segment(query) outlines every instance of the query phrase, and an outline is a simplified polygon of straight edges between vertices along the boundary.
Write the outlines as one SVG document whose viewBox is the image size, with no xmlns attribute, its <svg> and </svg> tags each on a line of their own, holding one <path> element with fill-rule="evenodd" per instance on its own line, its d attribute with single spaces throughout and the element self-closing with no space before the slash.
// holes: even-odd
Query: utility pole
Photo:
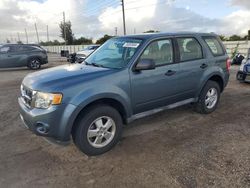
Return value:
<svg viewBox="0 0 250 188">
<path fill-rule="evenodd" d="M 37 26 L 35 22 L 35 28 L 37 37 L 38 45 L 40 43 L 39 38 L 38 31 L 37 30 Z"/>
<path fill-rule="evenodd" d="M 122 9 L 123 15 L 123 25 L 124 35 L 126 35 L 126 29 L 125 16 L 124 4 L 124 0 L 121 0 Z"/>
<path fill-rule="evenodd" d="M 115 28 L 115 36 L 117 36 L 117 30 L 118 30 L 116 26 Z"/>
<path fill-rule="evenodd" d="M 20 37 L 19 32 L 17 32 L 18 42 L 20 42 Z"/>
<path fill-rule="evenodd" d="M 48 25 L 47 26 L 47 42 L 49 42 L 49 36 Z"/>
<path fill-rule="evenodd" d="M 65 45 L 65 47 L 67 42 L 66 37 L 66 31 L 65 18 L 65 12 L 63 12 L 63 23 L 64 27 L 63 30 L 64 28 L 64 33 Z"/>
<path fill-rule="evenodd" d="M 26 28 L 25 27 L 25 32 L 26 40 L 26 44 L 28 44 L 28 37 Z"/>
<path fill-rule="evenodd" d="M 134 28 L 134 34 L 136 34 L 136 28 Z"/>
</svg>

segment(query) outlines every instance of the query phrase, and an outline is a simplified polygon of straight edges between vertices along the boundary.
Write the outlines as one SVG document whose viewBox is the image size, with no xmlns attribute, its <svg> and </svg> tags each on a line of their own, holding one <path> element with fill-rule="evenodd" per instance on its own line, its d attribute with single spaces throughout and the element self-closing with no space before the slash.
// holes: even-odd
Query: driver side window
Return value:
<svg viewBox="0 0 250 188">
<path fill-rule="evenodd" d="M 155 41 L 148 45 L 148 47 L 146 48 L 141 56 L 141 59 L 151 59 L 155 62 L 156 66 L 173 63 L 173 47 L 171 39 L 163 39 L 165 40 L 161 40 Z"/>
</svg>

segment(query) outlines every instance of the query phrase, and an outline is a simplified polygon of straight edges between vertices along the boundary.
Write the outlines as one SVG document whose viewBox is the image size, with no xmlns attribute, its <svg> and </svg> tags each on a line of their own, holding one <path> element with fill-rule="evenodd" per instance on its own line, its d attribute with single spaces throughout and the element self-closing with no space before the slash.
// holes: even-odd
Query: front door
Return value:
<svg viewBox="0 0 250 188">
<path fill-rule="evenodd" d="M 0 53 L 0 68 L 9 68 L 18 66 L 20 54 L 16 54 L 16 47 L 12 46 L 3 46 L 2 48 L 1 46 Z"/>
<path fill-rule="evenodd" d="M 174 55 L 173 44 L 171 39 L 162 39 L 150 43 L 143 52 L 139 59 L 139 61 L 142 59 L 150 59 L 154 61 L 156 65 L 156 68 L 152 70 L 132 71 L 130 74 L 131 82 L 131 92 L 133 107 L 134 114 L 153 109 L 158 107 L 167 105 L 176 102 L 179 89 L 178 74 L 179 76 L 179 63 L 175 63 L 174 59 Z"/>
</svg>

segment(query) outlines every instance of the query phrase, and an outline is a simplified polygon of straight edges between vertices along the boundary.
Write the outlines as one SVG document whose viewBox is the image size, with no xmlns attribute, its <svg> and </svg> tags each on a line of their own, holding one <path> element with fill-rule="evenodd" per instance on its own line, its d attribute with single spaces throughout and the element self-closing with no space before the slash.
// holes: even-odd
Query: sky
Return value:
<svg viewBox="0 0 250 188">
<path fill-rule="evenodd" d="M 106 34 L 115 35 L 115 28 L 117 27 L 118 35 L 123 35 L 122 16 L 121 0 L 0 0 L 0 43 L 4 42 L 8 39 L 15 43 L 18 39 L 18 34 L 21 41 L 26 43 L 25 30 L 27 31 L 29 43 L 37 43 L 37 39 L 34 25 L 36 22 L 40 41 L 47 41 L 47 25 L 49 32 L 49 40 L 56 40 L 63 41 L 60 37 L 59 23 L 63 20 L 63 13 L 65 11 L 66 21 L 71 20 L 73 33 L 76 38 L 83 37 L 93 38 L 95 40 Z M 218 34 L 228 35 L 236 34 L 244 36 L 250 28 L 250 0 L 124 0 L 126 21 L 127 34 L 141 33 L 148 30 L 157 30 L 163 32 L 187 31 L 204 32 L 214 32 Z"/>
</svg>

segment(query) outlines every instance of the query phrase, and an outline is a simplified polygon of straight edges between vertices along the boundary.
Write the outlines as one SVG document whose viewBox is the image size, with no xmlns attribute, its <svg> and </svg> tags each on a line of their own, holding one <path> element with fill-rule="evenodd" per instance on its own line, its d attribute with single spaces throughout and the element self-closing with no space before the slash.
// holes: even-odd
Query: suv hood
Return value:
<svg viewBox="0 0 250 188">
<path fill-rule="evenodd" d="M 63 88 L 72 86 L 72 84 L 74 85 L 82 83 L 84 81 L 86 81 L 101 77 L 109 74 L 113 72 L 117 72 L 119 70 L 90 66 L 92 65 L 76 64 L 67 64 L 69 65 L 64 65 L 55 67 L 29 74 L 25 77 L 23 81 L 23 85 L 29 88 L 34 90 L 47 91 L 47 92 L 60 90 Z"/>
</svg>

